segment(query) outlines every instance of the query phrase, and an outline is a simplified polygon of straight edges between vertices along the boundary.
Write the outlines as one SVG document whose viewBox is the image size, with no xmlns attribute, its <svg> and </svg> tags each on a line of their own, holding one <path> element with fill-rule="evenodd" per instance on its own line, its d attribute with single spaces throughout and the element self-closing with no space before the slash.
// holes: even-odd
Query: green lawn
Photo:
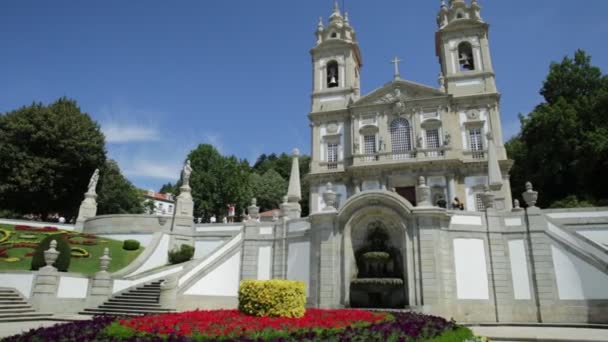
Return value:
<svg viewBox="0 0 608 342">
<path fill-rule="evenodd" d="M 127 251 L 122 249 L 122 241 L 108 239 L 95 237 L 91 238 L 70 232 L 60 230 L 56 232 L 46 232 L 16 231 L 13 225 L 0 224 L 0 228 L 11 233 L 10 238 L 6 241 L 0 243 L 0 250 L 13 244 L 23 242 L 36 243 L 40 241 L 49 234 L 56 234 L 64 232 L 69 234 L 71 240 L 80 242 L 87 240 L 95 241 L 97 245 L 71 245 L 71 247 L 77 247 L 85 249 L 91 256 L 84 258 L 71 257 L 69 272 L 92 274 L 99 271 L 99 257 L 103 255 L 103 251 L 105 247 L 109 248 L 112 259 L 109 268 L 109 272 L 114 272 L 123 268 L 133 261 L 143 250 L 142 246 L 137 251 Z M 26 254 L 34 251 L 34 248 L 12 248 L 6 251 L 8 255 L 9 259 L 0 256 L 0 270 L 29 270 L 31 265 L 31 256 L 26 256 Z M 11 258 L 18 258 L 19 260 L 8 262 Z M 0 232 L 0 240 L 5 236 Z"/>
</svg>

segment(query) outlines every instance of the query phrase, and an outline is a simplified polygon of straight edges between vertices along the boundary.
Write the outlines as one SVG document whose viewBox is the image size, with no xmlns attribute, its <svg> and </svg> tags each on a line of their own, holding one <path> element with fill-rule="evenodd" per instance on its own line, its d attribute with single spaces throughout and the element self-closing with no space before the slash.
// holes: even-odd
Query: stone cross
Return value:
<svg viewBox="0 0 608 342">
<path fill-rule="evenodd" d="M 403 61 L 396 57 L 394 59 L 389 62 L 393 64 L 394 64 L 394 70 L 395 68 L 394 74 L 394 78 L 396 79 L 400 79 L 399 64 Z"/>
</svg>

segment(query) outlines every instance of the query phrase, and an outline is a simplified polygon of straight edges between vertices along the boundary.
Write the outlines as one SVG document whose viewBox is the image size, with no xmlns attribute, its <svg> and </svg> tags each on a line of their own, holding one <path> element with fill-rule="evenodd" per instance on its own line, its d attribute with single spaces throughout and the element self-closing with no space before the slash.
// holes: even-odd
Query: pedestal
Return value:
<svg viewBox="0 0 608 342">
<path fill-rule="evenodd" d="M 55 312 L 57 308 L 57 293 L 60 275 L 56 268 L 49 266 L 45 266 L 39 270 L 35 280 L 34 288 L 32 294 L 31 303 L 36 310 L 46 312 Z"/>
<path fill-rule="evenodd" d="M 83 231 L 84 222 L 89 218 L 96 216 L 97 208 L 97 204 L 96 200 L 97 196 L 95 193 L 90 193 L 85 193 L 85 198 L 82 202 L 80 206 L 78 215 L 75 227 L 76 231 Z"/>
<path fill-rule="evenodd" d="M 100 271 L 95 274 L 92 280 L 91 290 L 87 299 L 87 306 L 92 308 L 98 306 L 104 302 L 110 297 L 112 293 L 113 281 L 110 275 L 107 271 Z"/>
</svg>

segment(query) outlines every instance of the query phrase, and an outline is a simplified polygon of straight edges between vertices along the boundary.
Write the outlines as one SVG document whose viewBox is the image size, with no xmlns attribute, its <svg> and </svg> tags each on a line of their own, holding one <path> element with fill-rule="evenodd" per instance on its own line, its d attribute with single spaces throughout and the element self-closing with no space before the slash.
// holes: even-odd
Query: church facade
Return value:
<svg viewBox="0 0 608 342">
<path fill-rule="evenodd" d="M 313 80 L 312 107 L 309 115 L 312 138 L 311 190 L 310 203 L 311 212 L 321 211 L 325 205 L 321 195 L 325 191 L 327 182 L 331 182 L 338 195 L 338 208 L 350 197 L 362 191 L 377 189 L 394 190 L 415 205 L 416 201 L 415 186 L 420 175 L 425 176 L 432 189 L 432 202 L 445 201 L 449 208 L 456 197 L 467 211 L 480 211 L 484 209 L 481 197 L 487 180 L 488 135 L 493 135 L 503 186 L 498 195 L 500 209 L 512 209 L 508 172 L 511 164 L 507 158 L 503 144 L 500 116 L 500 95 L 497 90 L 494 70 L 492 66 L 488 34 L 489 25 L 480 17 L 480 9 L 475 1 L 468 7 L 464 1 L 450 1 L 450 6 L 441 5 L 436 36 L 436 52 L 440 66 L 437 88 L 401 79 L 396 58 L 394 79 L 368 94 L 360 94 L 362 58 L 356 35 L 346 12 L 343 16 L 336 4 L 326 26 L 320 19 L 316 33 L 317 41 L 311 52 L 313 64 Z"/>
</svg>

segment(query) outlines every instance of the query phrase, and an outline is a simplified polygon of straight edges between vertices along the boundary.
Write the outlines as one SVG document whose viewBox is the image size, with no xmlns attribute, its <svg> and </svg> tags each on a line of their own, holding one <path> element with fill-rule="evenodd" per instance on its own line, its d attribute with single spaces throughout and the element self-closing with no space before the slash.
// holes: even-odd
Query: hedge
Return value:
<svg viewBox="0 0 608 342">
<path fill-rule="evenodd" d="M 190 260 L 194 255 L 195 248 L 189 245 L 183 244 L 182 244 L 180 248 L 181 249 L 177 249 L 169 251 L 168 255 L 169 261 L 172 264 L 176 264 L 184 262 Z"/>
<path fill-rule="evenodd" d="M 68 242 L 65 234 L 54 234 L 46 237 L 39 243 L 34 252 L 31 265 L 31 270 L 37 270 L 47 265 L 44 258 L 44 251 L 49 249 L 51 241 L 54 240 L 58 243 L 56 248 L 60 253 L 57 259 L 53 265 L 55 267 L 62 272 L 67 272 L 69 268 L 71 259 L 71 248 Z"/>
<path fill-rule="evenodd" d="M 123 242 L 123 244 L 122 248 L 125 250 L 131 251 L 136 250 L 140 248 L 140 242 L 137 240 L 128 239 Z"/>
<path fill-rule="evenodd" d="M 306 300 L 305 283 L 302 281 L 280 280 L 241 280 L 238 296 L 239 304 L 239 310 L 246 314 L 256 316 L 287 317 L 292 318 L 299 318 L 304 317 Z"/>
</svg>

